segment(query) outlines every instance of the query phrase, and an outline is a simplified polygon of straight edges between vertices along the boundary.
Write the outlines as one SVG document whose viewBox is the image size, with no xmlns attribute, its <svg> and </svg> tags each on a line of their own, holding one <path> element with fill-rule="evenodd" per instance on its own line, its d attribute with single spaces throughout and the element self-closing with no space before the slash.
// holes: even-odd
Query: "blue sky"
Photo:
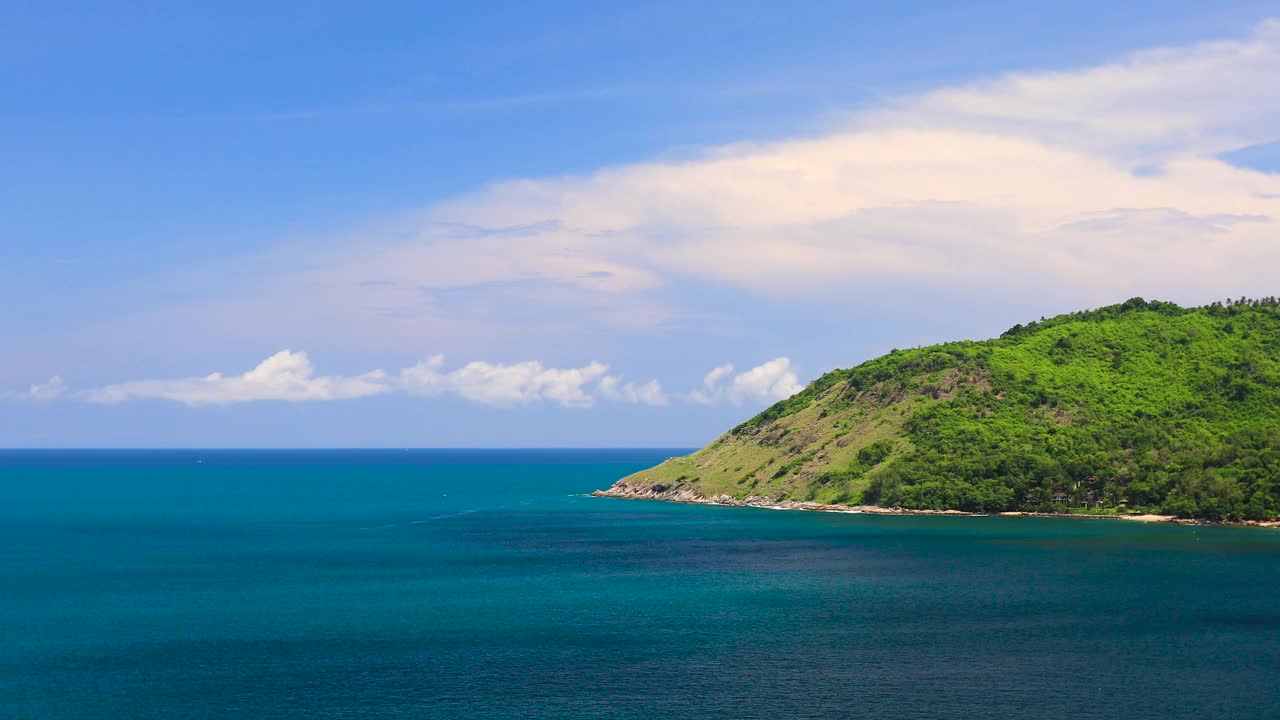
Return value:
<svg viewBox="0 0 1280 720">
<path fill-rule="evenodd" d="M 1268 19 L 1269 3 L 929 3 L 654 3 L 222 4 L 207 6 L 23 3 L 0 8 L 0 180 L 0 446 L 503 446 L 696 445 L 827 370 L 898 347 L 997 334 L 1016 322 L 1142 294 L 1194 304 L 1228 296 L 1273 294 L 1280 247 L 1272 219 L 1280 214 L 1280 99 L 1280 23 Z"/>
</svg>

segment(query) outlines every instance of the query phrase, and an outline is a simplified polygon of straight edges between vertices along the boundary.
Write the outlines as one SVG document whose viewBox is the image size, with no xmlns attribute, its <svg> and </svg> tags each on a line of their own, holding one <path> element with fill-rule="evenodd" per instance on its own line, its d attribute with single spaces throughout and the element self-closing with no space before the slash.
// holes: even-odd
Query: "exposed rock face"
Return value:
<svg viewBox="0 0 1280 720">
<path fill-rule="evenodd" d="M 777 509 L 880 514 L 970 514 L 959 511 L 911 511 L 898 508 L 888 508 L 875 506 L 832 504 L 809 501 L 801 501 L 754 495 L 739 499 L 725 494 L 706 497 L 694 487 L 687 485 L 650 484 L 625 477 L 606 490 L 597 490 L 591 494 L 597 497 L 656 500 L 671 502 Z"/>
<path fill-rule="evenodd" d="M 640 482 L 633 482 L 624 479 L 617 482 L 607 490 L 596 490 L 593 495 L 603 497 L 614 497 L 636 499 L 650 499 L 677 502 L 702 503 L 710 502 L 702 493 L 695 488 L 687 485 L 651 484 Z"/>
</svg>

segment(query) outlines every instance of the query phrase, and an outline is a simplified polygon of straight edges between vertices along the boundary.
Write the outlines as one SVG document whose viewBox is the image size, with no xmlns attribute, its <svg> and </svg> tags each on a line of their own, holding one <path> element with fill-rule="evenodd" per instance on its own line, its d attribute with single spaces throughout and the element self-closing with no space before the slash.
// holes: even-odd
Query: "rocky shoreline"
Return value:
<svg viewBox="0 0 1280 720">
<path fill-rule="evenodd" d="M 933 515 L 982 517 L 988 514 L 951 510 L 923 510 L 865 505 L 841 505 L 758 496 L 752 496 L 742 499 L 723 494 L 707 497 L 695 488 L 687 485 L 667 486 L 662 484 L 648 485 L 620 480 L 608 489 L 594 491 L 591 496 L 625 499 L 654 500 L 679 503 L 821 512 L 889 515 Z M 1280 521 L 1211 522 L 1157 514 L 1105 515 L 1011 511 L 993 514 L 1000 516 L 1008 516 L 1123 520 L 1141 522 L 1192 525 L 1212 525 L 1280 528 Z"/>
</svg>

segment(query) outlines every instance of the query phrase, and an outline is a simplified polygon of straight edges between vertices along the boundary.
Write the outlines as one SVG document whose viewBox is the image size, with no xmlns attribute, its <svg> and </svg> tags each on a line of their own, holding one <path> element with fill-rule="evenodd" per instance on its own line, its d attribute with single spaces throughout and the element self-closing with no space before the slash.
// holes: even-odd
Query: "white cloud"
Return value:
<svg viewBox="0 0 1280 720">
<path fill-rule="evenodd" d="M 114 404 L 133 399 L 153 398 L 171 400 L 192 406 L 209 405 L 225 405 L 261 400 L 280 400 L 293 401 L 349 399 L 385 393 L 390 389 L 387 373 L 377 370 L 357 376 L 316 376 L 306 353 L 283 350 L 274 354 L 246 373 L 229 377 L 216 372 L 205 377 L 167 380 L 142 380 L 110 385 L 86 391 L 80 395 L 85 400 L 96 403 Z"/>
<path fill-rule="evenodd" d="M 707 390 L 713 390 L 721 379 L 732 373 L 734 366 L 730 363 L 717 367 L 708 372 L 704 378 L 703 385 Z"/>
<path fill-rule="evenodd" d="M 685 399 L 696 404 L 716 404 L 725 401 L 738 405 L 746 403 L 759 404 L 769 404 L 786 398 L 804 389 L 792 367 L 789 358 L 779 357 L 731 377 L 734 365 L 728 364 L 715 368 L 705 376 L 703 386 L 686 394 Z"/>
<path fill-rule="evenodd" d="M 643 384 L 625 383 L 617 376 L 607 376 L 602 378 L 597 386 L 597 391 L 601 397 L 612 401 L 633 404 L 641 404 L 653 406 L 666 406 L 669 402 L 669 398 L 656 379 Z"/>
<path fill-rule="evenodd" d="M 379 369 L 356 376 L 317 376 L 306 353 L 282 350 L 242 375 L 228 376 L 216 372 L 201 378 L 139 380 L 109 385 L 76 393 L 76 399 L 99 404 L 116 404 L 135 399 L 164 399 L 192 406 L 222 406 L 262 400 L 295 401 L 345 400 L 389 393 L 402 393 L 422 397 L 453 394 L 470 401 L 494 407 L 509 407 L 543 401 L 569 408 L 589 408 L 601 399 L 617 403 L 662 407 L 673 399 L 656 379 L 643 383 L 625 382 L 621 376 L 607 374 L 609 366 L 595 361 L 579 368 L 550 368 L 535 360 L 508 364 L 473 361 L 452 370 L 446 370 L 444 355 L 432 356 L 393 375 Z M 734 376 L 730 364 L 715 369 L 706 375 L 702 388 L 674 397 L 694 404 L 743 403 L 770 403 L 787 397 L 802 389 L 788 359 L 782 356 Z M 33 386 L 23 398 L 52 399 L 63 392 L 62 381 L 56 377 L 46 384 Z"/>
<path fill-rule="evenodd" d="M 721 366 L 715 367 L 704 376 L 702 388 L 692 390 L 685 396 L 688 401 L 697 404 L 717 404 L 724 399 L 724 390 L 720 386 L 721 380 L 730 376 L 734 368 L 733 364 L 727 363 Z"/>
<path fill-rule="evenodd" d="M 588 176 L 507 182 L 427 211 L 431 222 L 414 243 L 391 249 L 392 264 L 407 278 L 457 269 L 477 282 L 532 276 L 601 296 L 640 295 L 676 277 L 708 280 L 772 295 L 828 297 L 830 293 L 873 292 L 886 285 L 927 284 L 932 291 L 1007 296 L 1051 288 L 1078 302 L 1111 301 L 1139 292 L 1207 296 L 1267 289 L 1280 256 L 1273 218 L 1280 217 L 1280 176 L 1240 169 L 1213 157 L 1213 153 L 1280 137 L 1280 94 L 1261 90 L 1280 86 L 1280 22 L 1269 21 L 1243 39 L 1137 53 L 1112 64 L 1075 71 L 1012 74 L 989 82 L 937 90 L 853 115 L 842 130 L 814 138 L 721 146 L 685 162 L 639 164 L 603 169 Z M 1091 217 L 1135 212 L 1105 233 L 1082 231 Z M 1184 230 L 1205 223 L 1217 226 L 1212 238 Z M 1153 216 L 1175 214 L 1190 224 L 1179 228 Z M 1252 222 L 1216 223 L 1215 218 L 1241 216 Z M 472 227 L 471 237 L 440 228 Z"/>
<path fill-rule="evenodd" d="M 580 368 L 549 368 L 534 360 L 502 365 L 475 360 L 451 371 L 444 371 L 444 356 L 435 355 L 393 376 L 379 369 L 356 376 L 317 376 L 306 353 L 283 350 L 268 358 L 243 375 L 229 376 L 217 372 L 202 378 L 140 380 L 104 386 L 79 393 L 78 398 L 93 403 L 114 404 L 133 399 L 165 399 L 192 406 L 225 405 L 262 400 L 303 401 L 342 400 L 396 392 L 427 396 L 451 393 L 471 401 L 500 408 L 545 400 L 572 408 L 593 407 L 598 396 L 614 401 L 662 406 L 668 401 L 656 380 L 643 384 L 621 383 L 619 378 L 605 376 L 609 366 L 594 361 Z M 61 381 L 56 378 L 47 385 L 32 387 L 31 397 L 53 397 L 62 390 Z"/>
<path fill-rule="evenodd" d="M 743 401 L 771 402 L 787 398 L 803 389 L 791 367 L 790 360 L 785 357 L 780 357 L 749 370 L 734 377 L 731 385 L 730 396 Z"/>
<path fill-rule="evenodd" d="M 262 342 L 280 336 L 401 353 L 445 347 L 474 356 L 497 351 L 517 340 L 537 355 L 596 332 L 616 334 L 689 325 L 688 318 L 732 318 L 751 330 L 748 300 L 785 298 L 792 308 L 866 306 L 891 289 L 897 297 L 924 296 L 941 315 L 951 300 L 1025 304 L 1030 297 L 1047 311 L 1117 302 L 1133 295 L 1199 302 L 1229 296 L 1274 294 L 1280 258 L 1280 174 L 1244 170 L 1216 157 L 1222 151 L 1280 138 L 1280 79 L 1280 21 L 1259 23 L 1244 38 L 1139 52 L 1096 67 L 1012 74 L 884 102 L 850 115 L 830 131 L 810 137 L 709 148 L 679 160 L 606 167 L 585 175 L 502 182 L 388 223 L 357 228 L 334 249 L 276 253 L 269 273 L 255 257 L 256 290 L 237 283 L 207 283 L 240 288 L 235 297 L 105 323 L 78 346 L 154 336 L 158 327 L 195 328 L 182 337 L 189 343 Z M 446 373 L 429 365 L 397 380 L 500 405 L 542 399 L 572 405 L 589 404 L 605 371 L 585 368 L 559 378 L 542 366 L 474 364 Z M 904 318 L 891 307 L 875 307 L 888 323 Z M 689 287 L 718 286 L 714 292 L 678 292 Z M 627 396 L 622 382 L 605 385 Z M 705 383 L 700 396 L 716 401 Z"/>
<path fill-rule="evenodd" d="M 29 389 L 27 395 L 30 400 L 37 402 L 46 402 L 58 398 L 66 391 L 66 387 L 60 377 L 55 375 L 50 378 L 46 383 L 33 384 Z"/>
<path fill-rule="evenodd" d="M 4 400 L 42 404 L 58 398 L 66 392 L 66 386 L 60 377 L 55 375 L 46 382 L 32 384 L 26 392 L 0 392 L 0 400 Z"/>
<path fill-rule="evenodd" d="M 475 361 L 449 372 L 442 372 L 444 357 L 438 355 L 400 372 L 400 383 L 407 392 L 419 395 L 435 395 L 450 391 L 472 401 L 494 406 L 512 406 L 540 400 L 554 401 L 565 407 L 589 407 L 595 404 L 595 397 L 586 390 L 586 386 L 602 378 L 609 367 L 596 361 L 580 368 L 561 369 L 547 368 L 535 360 L 506 365 Z"/>
<path fill-rule="evenodd" d="M 1259 90 L 1280 85 L 1280 20 L 1261 21 L 1245 39 L 1205 42 L 1191 46 L 1141 51 L 1107 65 L 1066 72 L 1011 73 L 990 81 L 935 91 L 869 115 L 868 122 L 912 127 L 939 126 L 1007 136 L 1020 136 L 1122 158 L 1156 160 L 1174 155 L 1215 153 L 1275 138 L 1280 96 Z"/>
</svg>

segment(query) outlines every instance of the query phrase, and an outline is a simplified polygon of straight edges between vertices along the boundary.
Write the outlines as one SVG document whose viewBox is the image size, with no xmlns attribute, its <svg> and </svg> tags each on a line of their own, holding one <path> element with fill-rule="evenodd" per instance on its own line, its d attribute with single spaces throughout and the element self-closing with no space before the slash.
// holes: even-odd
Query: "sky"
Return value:
<svg viewBox="0 0 1280 720">
<path fill-rule="evenodd" d="M 611 3 L 0 3 L 0 447 L 696 447 L 822 374 L 898 348 L 994 336 L 1016 323 L 1141 296 L 1191 305 L 1280 291 L 1280 16 L 1272 2 L 828 3 L 689 2 Z"/>
</svg>

